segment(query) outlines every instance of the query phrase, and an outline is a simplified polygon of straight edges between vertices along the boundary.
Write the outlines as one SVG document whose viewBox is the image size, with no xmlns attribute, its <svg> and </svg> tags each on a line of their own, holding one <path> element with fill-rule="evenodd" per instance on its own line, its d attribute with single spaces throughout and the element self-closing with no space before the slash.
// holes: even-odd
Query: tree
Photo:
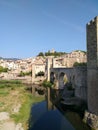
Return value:
<svg viewBox="0 0 98 130">
<path fill-rule="evenodd" d="M 81 63 L 75 62 L 73 65 L 73 67 L 82 66 L 87 66 L 87 63 L 83 62 Z"/>
<path fill-rule="evenodd" d="M 44 56 L 44 54 L 45 53 L 41 52 L 37 55 L 40 56 Z"/>
<path fill-rule="evenodd" d="M 37 73 L 36 76 L 44 76 L 44 72 L 42 71 L 41 71 Z"/>
<path fill-rule="evenodd" d="M 8 68 L 3 68 L 5 67 L 0 66 L 0 72 L 8 72 Z"/>
</svg>

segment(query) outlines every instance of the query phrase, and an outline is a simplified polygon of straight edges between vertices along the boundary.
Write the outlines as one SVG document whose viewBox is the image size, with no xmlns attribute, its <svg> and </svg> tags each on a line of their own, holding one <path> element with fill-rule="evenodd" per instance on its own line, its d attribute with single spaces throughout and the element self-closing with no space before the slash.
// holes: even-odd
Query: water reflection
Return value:
<svg viewBox="0 0 98 130">
<path fill-rule="evenodd" d="M 53 106 L 51 111 L 49 106 L 48 107 L 50 109 L 47 109 L 47 104 L 48 105 L 46 101 L 44 101 L 40 103 L 34 105 L 31 110 L 31 114 L 30 123 L 29 130 L 75 130 L 64 116 L 54 107 Z"/>
</svg>

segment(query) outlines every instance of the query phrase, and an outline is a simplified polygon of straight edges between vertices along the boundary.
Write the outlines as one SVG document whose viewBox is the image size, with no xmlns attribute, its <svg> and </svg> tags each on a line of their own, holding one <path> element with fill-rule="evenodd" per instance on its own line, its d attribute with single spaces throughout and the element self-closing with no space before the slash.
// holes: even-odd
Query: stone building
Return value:
<svg viewBox="0 0 98 130">
<path fill-rule="evenodd" d="M 32 62 L 32 83 L 33 83 L 37 80 L 42 80 L 42 77 L 38 78 L 36 78 L 36 73 L 37 75 L 40 71 L 45 73 L 46 69 L 46 59 L 43 59 L 45 58 L 38 56 L 40 57 L 36 57 Z M 43 77 L 43 79 L 44 79 L 44 78 Z"/>
<path fill-rule="evenodd" d="M 68 68 L 73 67 L 73 66 L 75 62 L 81 63 L 85 62 L 83 63 L 87 62 L 87 57 L 86 52 L 80 51 L 76 50 L 78 51 L 73 51 L 70 53 L 68 53 L 60 57 L 56 58 L 54 58 L 54 63 L 55 65 L 53 66 L 58 67 L 63 67 Z"/>
</svg>

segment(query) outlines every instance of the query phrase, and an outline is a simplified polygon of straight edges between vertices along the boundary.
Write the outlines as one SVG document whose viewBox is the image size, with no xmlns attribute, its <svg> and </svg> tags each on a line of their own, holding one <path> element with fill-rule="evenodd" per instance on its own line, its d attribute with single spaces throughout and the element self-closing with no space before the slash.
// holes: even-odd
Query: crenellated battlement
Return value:
<svg viewBox="0 0 98 130">
<path fill-rule="evenodd" d="M 87 29 L 86 27 L 87 31 L 87 56 L 88 62 L 87 63 L 88 67 L 93 68 L 94 68 L 98 67 L 98 56 L 97 49 L 96 49 L 98 45 L 98 16 L 95 17 L 95 18 L 90 21 L 87 25 Z"/>
<path fill-rule="evenodd" d="M 95 21 L 98 21 L 98 16 L 97 16 L 89 22 L 88 21 L 87 26 L 91 25 L 97 22 Z"/>
</svg>

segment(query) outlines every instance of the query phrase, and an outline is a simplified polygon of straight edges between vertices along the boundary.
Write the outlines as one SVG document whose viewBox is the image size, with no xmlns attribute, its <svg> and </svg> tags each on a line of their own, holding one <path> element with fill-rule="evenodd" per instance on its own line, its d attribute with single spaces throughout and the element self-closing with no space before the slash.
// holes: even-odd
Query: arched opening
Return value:
<svg viewBox="0 0 98 130">
<path fill-rule="evenodd" d="M 73 88 L 75 88 L 75 76 L 74 74 L 72 80 Z"/>
<path fill-rule="evenodd" d="M 55 76 L 54 72 L 51 72 L 50 75 L 50 82 L 53 83 L 54 83 L 56 77 Z"/>
<path fill-rule="evenodd" d="M 59 79 L 59 88 L 62 89 L 64 88 L 64 86 L 68 81 L 67 75 L 66 74 L 62 72 L 61 74 L 60 72 Z"/>
</svg>

